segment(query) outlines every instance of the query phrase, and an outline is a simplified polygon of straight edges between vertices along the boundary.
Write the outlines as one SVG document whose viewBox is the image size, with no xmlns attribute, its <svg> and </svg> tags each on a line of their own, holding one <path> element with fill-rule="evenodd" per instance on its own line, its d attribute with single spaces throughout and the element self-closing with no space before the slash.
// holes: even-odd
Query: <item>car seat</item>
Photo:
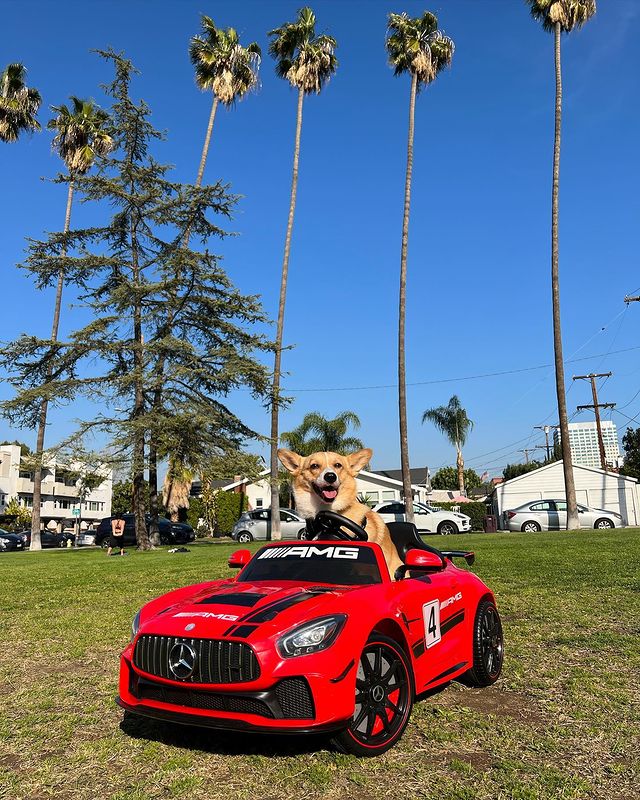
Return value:
<svg viewBox="0 0 640 800">
<path fill-rule="evenodd" d="M 393 522 L 386 524 L 401 561 L 405 561 L 407 552 L 412 549 L 419 549 L 429 551 L 442 557 L 443 553 L 437 549 L 424 543 L 420 536 L 416 527 L 413 523 L 405 522 Z"/>
</svg>

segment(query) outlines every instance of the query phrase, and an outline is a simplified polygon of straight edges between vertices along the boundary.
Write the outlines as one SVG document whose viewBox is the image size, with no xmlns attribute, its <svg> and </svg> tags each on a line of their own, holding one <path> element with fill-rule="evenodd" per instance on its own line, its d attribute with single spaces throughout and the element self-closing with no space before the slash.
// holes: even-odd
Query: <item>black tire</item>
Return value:
<svg viewBox="0 0 640 800">
<path fill-rule="evenodd" d="M 486 687 L 496 682 L 501 673 L 504 655 L 504 640 L 502 626 L 498 610 L 492 600 L 486 598 L 480 602 L 476 611 L 473 634 L 473 666 L 463 675 L 463 679 L 466 684 L 475 687 Z"/>
<path fill-rule="evenodd" d="M 103 549 L 105 550 L 109 548 L 109 536 L 105 537 L 99 542 L 99 546 Z"/>
<path fill-rule="evenodd" d="M 408 723 L 413 703 L 414 687 L 410 663 L 402 647 L 391 638 L 373 633 L 369 638 L 360 656 L 356 678 L 355 712 L 350 725 L 331 739 L 332 743 L 340 752 L 367 757 L 380 755 L 395 745 L 402 735 Z"/>
<path fill-rule="evenodd" d="M 616 526 L 609 519 L 605 518 L 597 519 L 594 525 L 594 529 L 612 529 Z"/>
<path fill-rule="evenodd" d="M 236 541 L 240 543 L 249 543 L 253 541 L 253 537 L 251 533 L 247 531 L 241 531 L 237 536 Z"/>
<path fill-rule="evenodd" d="M 308 533 L 305 527 L 299 531 L 297 536 L 298 540 L 307 540 L 308 534 Z"/>
<path fill-rule="evenodd" d="M 529 520 L 522 524 L 521 529 L 522 532 L 541 532 L 541 526 L 536 522 L 532 520 Z"/>
<path fill-rule="evenodd" d="M 159 538 L 160 544 L 160 545 L 164 546 L 165 545 L 169 545 L 173 543 L 171 537 L 167 534 L 160 534 Z"/>
<path fill-rule="evenodd" d="M 451 521 L 444 521 L 439 524 L 437 529 L 437 533 L 441 535 L 454 535 L 459 533 L 459 529 L 455 523 Z"/>
</svg>

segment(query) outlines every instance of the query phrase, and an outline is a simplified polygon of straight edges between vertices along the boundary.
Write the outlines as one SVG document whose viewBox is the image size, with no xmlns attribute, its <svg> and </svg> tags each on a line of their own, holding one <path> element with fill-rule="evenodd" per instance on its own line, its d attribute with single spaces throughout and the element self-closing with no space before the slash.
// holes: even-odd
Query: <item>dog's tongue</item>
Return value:
<svg viewBox="0 0 640 800">
<path fill-rule="evenodd" d="M 333 501 L 336 497 L 339 492 L 335 489 L 323 489 L 322 492 L 323 499 L 329 501 Z"/>
</svg>

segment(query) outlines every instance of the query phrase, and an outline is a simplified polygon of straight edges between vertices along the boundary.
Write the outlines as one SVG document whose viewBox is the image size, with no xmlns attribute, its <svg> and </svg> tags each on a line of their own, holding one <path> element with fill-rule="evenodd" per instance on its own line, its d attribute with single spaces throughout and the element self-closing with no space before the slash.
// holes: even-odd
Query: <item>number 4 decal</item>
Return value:
<svg viewBox="0 0 640 800">
<path fill-rule="evenodd" d="M 439 600 L 434 600 L 423 605 L 423 615 L 425 631 L 425 646 L 427 649 L 441 641 L 440 620 L 440 604 Z"/>
</svg>

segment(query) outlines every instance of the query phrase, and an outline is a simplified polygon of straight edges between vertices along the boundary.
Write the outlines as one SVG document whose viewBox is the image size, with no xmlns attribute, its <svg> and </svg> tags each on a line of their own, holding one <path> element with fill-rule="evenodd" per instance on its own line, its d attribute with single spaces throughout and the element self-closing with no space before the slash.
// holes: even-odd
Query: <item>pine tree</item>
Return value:
<svg viewBox="0 0 640 800">
<path fill-rule="evenodd" d="M 134 102 L 129 94 L 134 67 L 125 57 L 110 50 L 100 54 L 115 67 L 115 79 L 105 90 L 114 99 L 111 111 L 115 133 L 115 148 L 98 173 L 77 178 L 77 186 L 88 202 L 112 213 L 105 225 L 50 235 L 44 242 L 31 242 L 26 266 L 40 287 L 48 285 L 61 268 L 79 290 L 82 303 L 91 311 L 92 321 L 63 340 L 55 342 L 24 336 L 0 350 L 0 356 L 18 393 L 1 407 L 14 424 L 29 424 L 42 397 L 64 403 L 83 391 L 101 404 L 98 414 L 81 424 L 77 435 L 103 430 L 109 432 L 114 457 L 124 457 L 131 463 L 132 503 L 139 549 L 151 547 L 145 524 L 147 443 L 153 437 L 160 456 L 176 452 L 185 463 L 204 462 L 208 456 L 236 448 L 255 435 L 225 405 L 224 396 L 241 385 L 263 398 L 267 390 L 267 372 L 254 358 L 255 351 L 270 349 L 270 344 L 251 327 L 264 319 L 257 297 L 242 295 L 232 284 L 208 246 L 210 242 L 225 235 L 214 219 L 229 217 L 236 200 L 221 183 L 200 187 L 169 181 L 169 168 L 156 162 L 149 149 L 162 138 L 149 121 L 150 111 L 145 102 Z M 153 404 L 154 370 L 159 358 L 164 360 L 164 386 L 162 406 Z M 161 323 L 169 297 L 174 304 L 169 331 Z M 195 250 L 185 244 L 185 231 L 203 250 Z"/>
</svg>

